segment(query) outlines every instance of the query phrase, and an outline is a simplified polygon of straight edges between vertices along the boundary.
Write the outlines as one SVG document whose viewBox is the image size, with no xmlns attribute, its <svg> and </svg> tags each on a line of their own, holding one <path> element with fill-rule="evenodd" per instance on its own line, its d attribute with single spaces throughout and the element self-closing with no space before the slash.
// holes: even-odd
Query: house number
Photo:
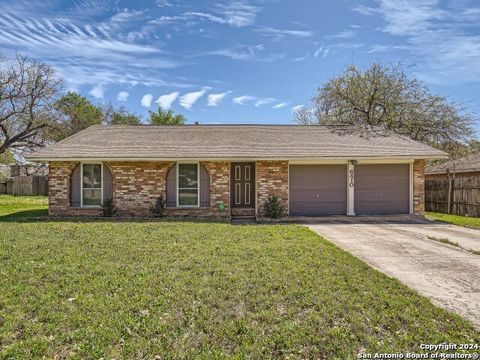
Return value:
<svg viewBox="0 0 480 360">
<path fill-rule="evenodd" d="M 349 174 L 350 181 L 349 184 L 350 187 L 354 187 L 354 169 L 350 169 Z"/>
</svg>

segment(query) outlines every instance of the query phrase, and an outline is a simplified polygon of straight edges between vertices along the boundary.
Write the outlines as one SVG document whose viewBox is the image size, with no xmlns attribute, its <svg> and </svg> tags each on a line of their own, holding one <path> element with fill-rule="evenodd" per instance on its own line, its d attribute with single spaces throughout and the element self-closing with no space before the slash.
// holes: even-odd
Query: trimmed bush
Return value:
<svg viewBox="0 0 480 360">
<path fill-rule="evenodd" d="M 150 210 L 153 214 L 153 215 L 157 217 L 161 217 L 165 215 L 166 206 L 166 202 L 164 197 L 163 196 L 159 196 L 156 200 L 155 204 L 150 208 Z"/>
<path fill-rule="evenodd" d="M 264 206 L 264 210 L 265 216 L 271 218 L 276 219 L 282 216 L 284 212 L 284 207 L 281 205 L 277 196 L 271 196 L 265 201 Z"/>
<path fill-rule="evenodd" d="M 112 217 L 116 212 L 116 208 L 113 202 L 113 199 L 109 198 L 111 199 L 104 200 L 101 210 L 101 215 L 104 217 Z"/>
</svg>

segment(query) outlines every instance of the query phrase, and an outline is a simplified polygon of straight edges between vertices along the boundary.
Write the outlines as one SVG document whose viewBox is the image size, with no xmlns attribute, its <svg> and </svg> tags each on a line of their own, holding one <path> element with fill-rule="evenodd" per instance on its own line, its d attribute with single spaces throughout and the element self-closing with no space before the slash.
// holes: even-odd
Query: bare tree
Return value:
<svg viewBox="0 0 480 360">
<path fill-rule="evenodd" d="M 387 66 L 375 63 L 363 71 L 354 65 L 348 66 L 341 75 L 323 84 L 313 98 L 311 108 L 301 108 L 295 115 L 296 121 L 303 124 L 351 125 L 362 132 L 368 134 L 379 129 L 389 130 L 454 154 L 464 149 L 466 144 L 472 139 L 475 118 L 466 112 L 464 108 L 458 104 L 449 101 L 445 97 L 433 95 L 427 87 L 414 78 L 408 77 L 401 65 Z"/>
<path fill-rule="evenodd" d="M 24 56 L 17 53 L 13 59 L 7 59 L 0 54 L 0 155 L 9 149 L 13 151 L 19 150 L 23 151 L 45 145 L 45 130 L 55 122 L 52 108 L 63 81 L 58 77 L 50 66 L 31 60 Z"/>
</svg>

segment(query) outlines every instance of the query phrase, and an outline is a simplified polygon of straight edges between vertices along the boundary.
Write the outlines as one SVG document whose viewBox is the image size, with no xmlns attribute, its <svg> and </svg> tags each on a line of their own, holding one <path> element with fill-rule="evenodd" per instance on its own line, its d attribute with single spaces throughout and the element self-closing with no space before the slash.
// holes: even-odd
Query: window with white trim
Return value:
<svg viewBox="0 0 480 360">
<path fill-rule="evenodd" d="M 101 206 L 102 202 L 102 164 L 90 164 L 86 163 L 82 165 L 82 180 L 81 182 L 82 190 L 81 194 L 82 198 L 82 206 Z"/>
<path fill-rule="evenodd" d="M 199 167 L 197 163 L 179 163 L 178 166 L 178 206 L 199 206 Z"/>
</svg>

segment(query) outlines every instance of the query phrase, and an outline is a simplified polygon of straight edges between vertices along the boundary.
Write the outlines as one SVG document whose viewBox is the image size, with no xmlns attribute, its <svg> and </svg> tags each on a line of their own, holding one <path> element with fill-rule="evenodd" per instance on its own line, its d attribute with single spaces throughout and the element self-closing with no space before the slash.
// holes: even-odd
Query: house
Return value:
<svg viewBox="0 0 480 360">
<path fill-rule="evenodd" d="M 426 200 L 425 205 L 427 211 L 432 211 L 467 216 L 480 217 L 480 153 L 476 153 L 459 159 L 432 164 L 426 166 L 425 185 Z"/>
<path fill-rule="evenodd" d="M 105 199 L 113 199 L 119 214 L 132 215 L 148 215 L 150 207 L 160 195 L 166 196 L 167 214 L 174 216 L 227 217 L 238 214 L 263 216 L 263 204 L 272 195 L 276 195 L 290 216 L 308 216 L 337 214 L 350 215 L 401 213 L 420 213 L 424 211 L 424 160 L 444 158 L 444 153 L 405 137 L 391 134 L 374 133 L 364 136 L 345 126 L 253 125 L 118 126 L 93 126 L 51 146 L 31 154 L 28 160 L 48 162 L 50 167 L 49 200 L 49 214 L 54 215 L 97 215 L 99 207 Z"/>
<path fill-rule="evenodd" d="M 456 178 L 477 176 L 480 177 L 480 153 L 476 153 L 459 159 L 454 160 L 450 160 L 426 166 L 425 174 L 426 180 L 432 180 L 447 179 L 449 171 L 452 175 L 454 172 Z"/>
</svg>

